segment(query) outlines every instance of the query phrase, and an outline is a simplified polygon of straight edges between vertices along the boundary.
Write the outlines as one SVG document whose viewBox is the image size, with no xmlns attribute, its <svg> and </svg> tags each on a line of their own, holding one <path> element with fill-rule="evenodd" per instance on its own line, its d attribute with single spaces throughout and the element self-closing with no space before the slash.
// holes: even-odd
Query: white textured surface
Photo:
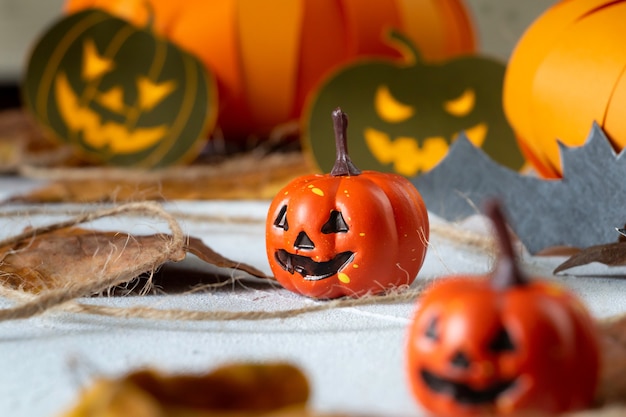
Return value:
<svg viewBox="0 0 626 417">
<path fill-rule="evenodd" d="M 0 323 L 0 414 L 15 417 L 45 417 L 57 415 L 75 401 L 79 385 L 98 375 L 115 376 L 139 367 L 150 366 L 173 372 L 201 372 L 224 362 L 240 360 L 288 360 L 300 366 L 307 374 L 313 386 L 312 407 L 318 411 L 335 411 L 394 416 L 420 416 L 420 410 L 410 397 L 405 381 L 403 364 L 404 334 L 414 308 L 411 302 L 389 305 L 377 305 L 320 312 L 282 320 L 219 322 L 170 322 L 114 318 L 54 312 L 32 319 Z M 202 238 L 217 251 L 231 258 L 248 262 L 269 273 L 269 267 L 265 258 L 263 223 L 268 202 L 175 202 L 167 205 L 167 209 L 188 213 L 222 216 L 246 216 L 258 221 L 247 225 L 219 222 L 181 222 L 186 232 Z M 230 287 L 204 294 L 90 299 L 84 301 L 115 306 L 146 305 L 161 308 L 181 308 L 205 310 L 272 310 L 299 307 L 316 302 L 277 288 L 256 286 L 252 288 Z M 481 273 L 489 270 L 492 258 L 470 248 L 463 248 L 435 234 L 418 281 L 453 273 Z M 584 299 L 597 317 L 606 317 L 626 311 L 626 281 L 614 278 L 557 277 Z M 165 227 L 150 220 L 129 219 L 120 221 L 98 221 L 97 228 L 131 231 L 135 233 L 165 231 Z M 16 233 L 23 227 L 59 220 L 58 216 L 30 216 L 17 219 L 0 217 L 0 238 Z M 526 266 L 535 273 L 546 275 L 564 258 L 525 258 Z M 31 187 L 24 180 L 0 178 L 0 197 Z M 482 230 L 482 219 L 475 218 L 463 226 L 469 229 Z M 592 267 L 585 270 L 586 274 L 602 274 L 613 271 L 606 268 Z M 57 212 L 60 207 L 48 206 L 48 210 Z M 11 304 L 0 299 L 0 308 Z M 64 206 L 68 209 L 88 209 L 84 207 Z"/>
</svg>

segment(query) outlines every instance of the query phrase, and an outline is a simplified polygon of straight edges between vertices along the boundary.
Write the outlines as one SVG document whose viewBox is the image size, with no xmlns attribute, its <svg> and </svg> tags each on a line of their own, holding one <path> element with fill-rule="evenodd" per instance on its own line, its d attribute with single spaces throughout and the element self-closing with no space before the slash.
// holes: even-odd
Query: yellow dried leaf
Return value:
<svg viewBox="0 0 626 417">
<path fill-rule="evenodd" d="M 115 381 L 103 379 L 95 382 L 93 386 L 81 396 L 80 403 L 63 417 L 125 417 L 129 416 L 136 417 L 166 417 L 156 401 L 152 397 L 130 382 L 124 381 Z"/>
<path fill-rule="evenodd" d="M 259 416 L 305 416 L 309 390 L 308 381 L 302 372 L 292 365 L 281 363 L 268 364 L 234 364 L 224 366 L 204 375 L 165 375 L 153 370 L 136 371 L 119 379 L 104 379 L 97 381 L 81 395 L 78 404 L 62 417 L 162 417 Z"/>
</svg>

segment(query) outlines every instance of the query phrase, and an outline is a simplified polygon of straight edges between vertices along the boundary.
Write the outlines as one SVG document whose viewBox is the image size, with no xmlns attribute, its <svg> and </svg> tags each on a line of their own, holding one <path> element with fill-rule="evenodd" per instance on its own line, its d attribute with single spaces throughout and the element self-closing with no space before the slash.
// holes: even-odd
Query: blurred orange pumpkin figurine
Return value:
<svg viewBox="0 0 626 417">
<path fill-rule="evenodd" d="M 361 172 L 350 160 L 347 150 L 347 116 L 339 108 L 332 113 L 338 157 L 330 174 L 302 176 L 291 182 L 279 192 L 271 204 L 266 223 L 266 245 L 269 262 L 276 279 L 288 290 L 315 298 L 332 298 L 380 293 L 393 288 L 411 285 L 423 263 L 429 232 L 428 213 L 419 192 L 407 179 L 399 175 L 368 171 Z"/>
<path fill-rule="evenodd" d="M 489 205 L 487 212 L 493 222 L 501 251 L 494 270 L 486 276 L 465 276 L 449 277 L 434 284 L 422 297 L 408 332 L 407 357 L 408 378 L 415 398 L 428 410 L 437 416 L 503 415 L 520 412 L 558 413 L 588 407 L 593 400 L 599 377 L 600 355 L 595 325 L 588 312 L 574 295 L 555 283 L 537 279 L 530 280 L 518 267 L 504 218 L 498 204 Z"/>
</svg>

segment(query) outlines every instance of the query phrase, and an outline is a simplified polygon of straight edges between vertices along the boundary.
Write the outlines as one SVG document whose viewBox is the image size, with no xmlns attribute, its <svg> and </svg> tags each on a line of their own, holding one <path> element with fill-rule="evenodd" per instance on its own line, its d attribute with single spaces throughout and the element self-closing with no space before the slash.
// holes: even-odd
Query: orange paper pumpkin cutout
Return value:
<svg viewBox="0 0 626 417">
<path fill-rule="evenodd" d="M 269 209 L 266 225 L 266 246 L 269 263 L 277 280 L 290 291 L 316 298 L 332 298 L 373 294 L 412 284 L 424 260 L 429 232 L 428 214 L 418 191 L 406 178 L 396 174 L 387 174 L 374 171 L 359 171 L 348 158 L 345 141 L 346 115 L 337 109 L 333 114 L 337 144 L 337 161 L 330 174 L 301 176 L 278 192 Z"/>
<path fill-rule="evenodd" d="M 626 2 L 610 0 L 576 0 L 557 3 L 536 20 L 519 41 L 511 57 L 505 78 L 504 91 L 504 102 L 505 112 L 517 135 L 519 143 L 527 158 L 541 174 L 547 177 L 559 177 L 562 171 L 557 140 L 569 146 L 582 145 L 585 141 L 591 125 L 595 121 L 602 127 L 616 149 L 622 149 L 626 144 L 626 120 L 623 116 L 623 110 L 626 105 L 626 77 L 624 71 L 626 64 L 626 44 L 622 41 L 626 35 Z"/>
<path fill-rule="evenodd" d="M 485 276 L 459 276 L 443 278 L 431 286 L 420 299 L 416 313 L 408 331 L 407 358 L 408 379 L 415 398 L 434 415 L 454 417 L 486 415 L 534 414 L 549 415 L 588 407 L 593 400 L 599 379 L 600 351 L 598 336 L 593 320 L 579 300 L 562 286 L 544 280 L 527 278 L 517 267 L 505 223 L 497 207 L 492 207 L 491 214 L 503 250 L 493 272 Z"/>
<path fill-rule="evenodd" d="M 427 59 L 435 60 L 473 51 L 475 47 L 475 36 L 466 11 L 460 0 L 370 0 L 366 5 L 360 0 L 269 0 L 263 1 L 221 0 L 190 0 L 179 2 L 168 0 L 67 0 L 66 11 L 73 12 L 89 7 L 104 8 L 141 26 L 149 19 L 148 4 L 153 11 L 156 30 L 185 49 L 197 55 L 218 79 L 220 102 L 219 126 L 228 140 L 243 139 L 252 134 L 265 134 L 275 126 L 298 118 L 307 95 L 329 69 L 358 57 L 371 55 L 397 57 L 398 53 L 384 42 L 382 35 L 391 26 L 408 34 Z"/>
</svg>

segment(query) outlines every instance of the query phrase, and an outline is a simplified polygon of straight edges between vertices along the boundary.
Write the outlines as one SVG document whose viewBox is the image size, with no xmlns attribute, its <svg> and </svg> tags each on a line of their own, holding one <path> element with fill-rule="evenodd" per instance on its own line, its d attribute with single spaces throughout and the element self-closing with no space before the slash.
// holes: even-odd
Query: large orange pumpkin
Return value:
<svg viewBox="0 0 626 417">
<path fill-rule="evenodd" d="M 227 139 L 232 141 L 254 134 L 264 134 L 277 125 L 299 117 L 301 109 L 308 93 L 329 69 L 359 56 L 371 55 L 398 57 L 398 52 L 384 42 L 383 32 L 392 27 L 405 32 L 417 45 L 426 60 L 437 60 L 473 51 L 475 47 L 475 36 L 462 0 L 368 0 L 366 7 L 362 0 L 189 0 L 183 1 L 161 0 L 67 0 L 66 11 L 73 12 L 89 7 L 99 7 L 143 26 L 149 21 L 152 8 L 155 30 L 199 57 L 218 79 L 220 98 L 220 113 L 218 123 Z"/>
<path fill-rule="evenodd" d="M 584 144 L 594 120 L 602 127 L 617 150 L 622 149 L 626 144 L 626 120 L 623 116 L 623 110 L 626 105 L 626 77 L 623 72 L 626 65 L 626 44 L 623 40 L 626 36 L 626 1 L 604 0 L 569 0 L 558 3 L 549 9 L 530 26 L 518 43 L 511 57 L 505 78 L 503 99 L 505 112 L 518 137 L 519 144 L 527 158 L 541 174 L 547 177 L 559 177 L 562 173 L 557 139 L 570 147 Z"/>
</svg>

